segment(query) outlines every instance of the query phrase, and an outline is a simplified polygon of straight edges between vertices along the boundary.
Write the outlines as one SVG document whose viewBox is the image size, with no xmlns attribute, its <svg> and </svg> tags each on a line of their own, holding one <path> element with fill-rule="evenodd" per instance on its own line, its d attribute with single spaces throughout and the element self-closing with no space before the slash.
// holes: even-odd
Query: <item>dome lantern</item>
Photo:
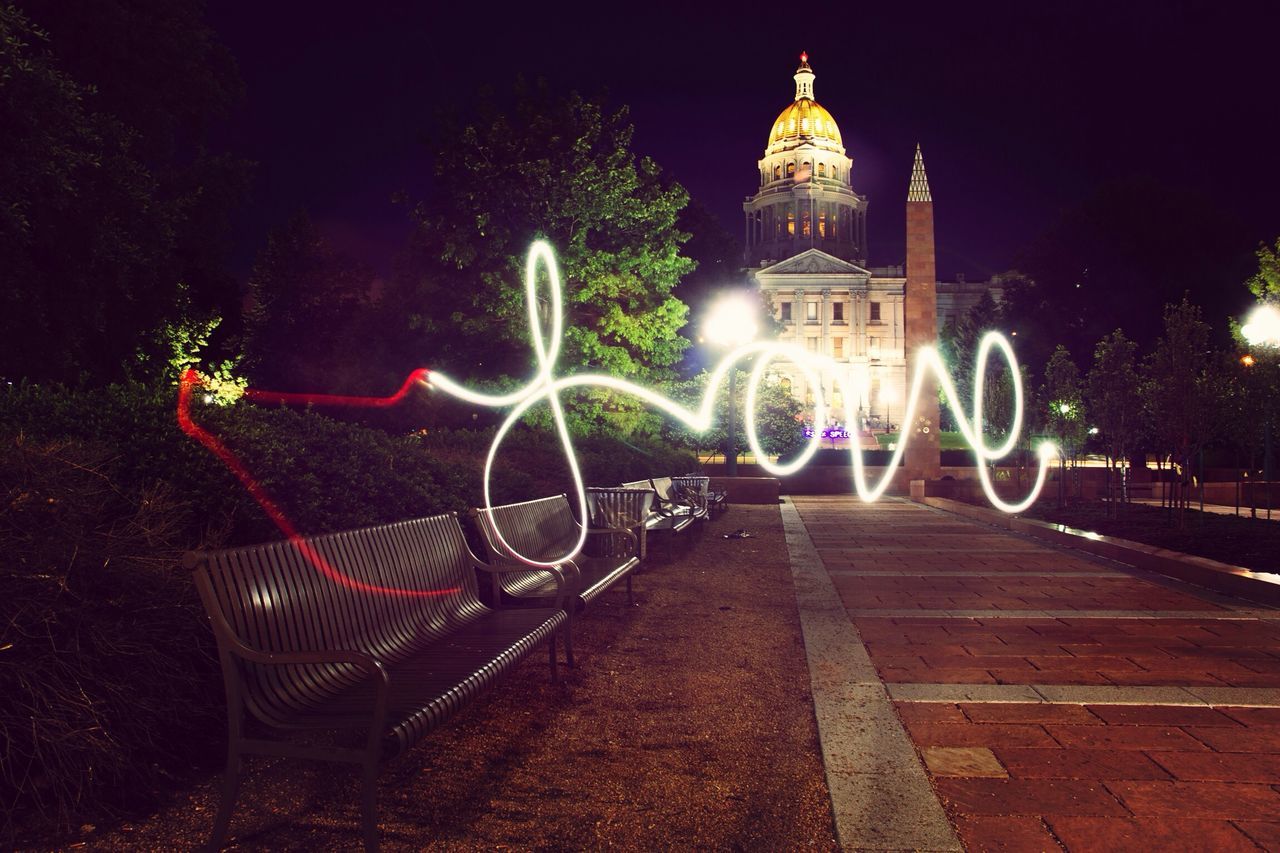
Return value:
<svg viewBox="0 0 1280 853">
<path fill-rule="evenodd" d="M 794 76 L 796 87 L 796 92 L 794 100 L 798 101 L 805 98 L 813 100 L 813 81 L 815 76 L 808 62 L 808 52 L 802 52 L 800 56 L 800 64 Z"/>
</svg>

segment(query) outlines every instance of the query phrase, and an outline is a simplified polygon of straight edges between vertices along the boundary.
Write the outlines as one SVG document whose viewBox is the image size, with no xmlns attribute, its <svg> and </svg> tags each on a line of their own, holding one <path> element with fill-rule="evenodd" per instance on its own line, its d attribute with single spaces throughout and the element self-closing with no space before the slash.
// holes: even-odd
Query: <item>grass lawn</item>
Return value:
<svg viewBox="0 0 1280 853">
<path fill-rule="evenodd" d="M 1186 510 L 1184 527 L 1178 528 L 1176 510 L 1171 524 L 1166 518 L 1166 511 L 1160 507 L 1134 504 L 1121 506 L 1119 519 L 1108 518 L 1108 507 L 1100 501 L 1071 504 L 1059 510 L 1049 494 L 1023 515 L 1030 517 L 1195 555 L 1264 572 L 1280 573 L 1280 521 L 1248 518 L 1247 511 L 1240 517 Z"/>
<path fill-rule="evenodd" d="M 970 448 L 960 432 L 943 432 L 939 434 L 941 450 L 965 450 Z M 900 438 L 898 433 L 878 434 L 876 438 L 882 449 L 888 449 L 890 444 L 896 444 Z"/>
</svg>

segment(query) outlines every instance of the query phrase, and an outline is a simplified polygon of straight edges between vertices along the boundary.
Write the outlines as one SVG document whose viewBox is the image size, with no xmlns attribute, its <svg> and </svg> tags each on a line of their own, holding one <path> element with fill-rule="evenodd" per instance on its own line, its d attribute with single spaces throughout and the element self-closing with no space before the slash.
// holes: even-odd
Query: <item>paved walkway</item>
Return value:
<svg viewBox="0 0 1280 853">
<path fill-rule="evenodd" d="M 968 849 L 1071 850 L 1280 850 L 1280 613 L 1020 537 L 900 499 L 866 506 L 853 497 L 797 497 L 783 508 L 839 840 L 846 849 L 959 849 L 957 838 Z"/>
</svg>

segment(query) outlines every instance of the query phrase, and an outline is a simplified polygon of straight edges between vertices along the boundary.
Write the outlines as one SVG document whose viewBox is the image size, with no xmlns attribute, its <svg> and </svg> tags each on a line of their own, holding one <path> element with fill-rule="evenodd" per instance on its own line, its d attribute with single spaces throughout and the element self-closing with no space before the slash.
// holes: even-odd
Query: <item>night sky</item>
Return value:
<svg viewBox="0 0 1280 853">
<path fill-rule="evenodd" d="M 1280 142 L 1276 100 L 1280 66 L 1274 46 L 1280 14 L 1261 5 L 1201 4 L 939 4 L 803 4 L 718 8 L 601 4 L 572 10 L 530 3 L 514 15 L 487 4 L 227 4 L 210 6 L 209 19 L 238 59 L 248 96 L 220 141 L 260 164 L 255 194 L 240 225 L 238 263 L 244 273 L 268 230 L 304 206 L 339 245 L 385 271 L 407 232 L 407 214 L 390 202 L 397 190 L 415 199 L 428 190 L 429 165 L 420 139 L 438 107 L 466 97 L 482 82 L 507 87 L 518 73 L 632 106 L 637 151 L 650 155 L 741 238 L 741 200 L 756 189 L 756 167 L 775 116 L 794 96 L 792 76 L 800 50 L 808 50 L 816 74 L 815 97 L 835 115 L 854 166 L 854 188 L 870 197 L 870 261 L 876 265 L 903 262 L 905 195 L 914 145 L 921 142 L 935 199 L 940 277 L 983 276 L 1012 267 L 1018 249 L 1103 183 L 1141 174 L 1209 197 L 1239 223 L 1250 244 L 1280 235 Z"/>
</svg>

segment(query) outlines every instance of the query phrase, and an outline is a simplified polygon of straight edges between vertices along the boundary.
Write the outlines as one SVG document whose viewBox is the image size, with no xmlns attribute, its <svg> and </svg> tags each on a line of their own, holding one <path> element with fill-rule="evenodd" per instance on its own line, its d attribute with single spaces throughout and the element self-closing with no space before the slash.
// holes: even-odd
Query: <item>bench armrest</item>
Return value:
<svg viewBox="0 0 1280 853">
<path fill-rule="evenodd" d="M 566 590 L 569 585 L 566 568 L 571 570 L 575 577 L 581 578 L 579 568 L 570 560 L 556 567 L 546 567 L 532 566 L 509 559 L 500 559 L 495 556 L 496 562 L 490 563 L 477 560 L 475 564 L 476 568 L 494 575 L 531 571 L 550 573 L 555 580 L 557 592 L 556 597 L 556 606 L 562 608 Z"/>
</svg>

